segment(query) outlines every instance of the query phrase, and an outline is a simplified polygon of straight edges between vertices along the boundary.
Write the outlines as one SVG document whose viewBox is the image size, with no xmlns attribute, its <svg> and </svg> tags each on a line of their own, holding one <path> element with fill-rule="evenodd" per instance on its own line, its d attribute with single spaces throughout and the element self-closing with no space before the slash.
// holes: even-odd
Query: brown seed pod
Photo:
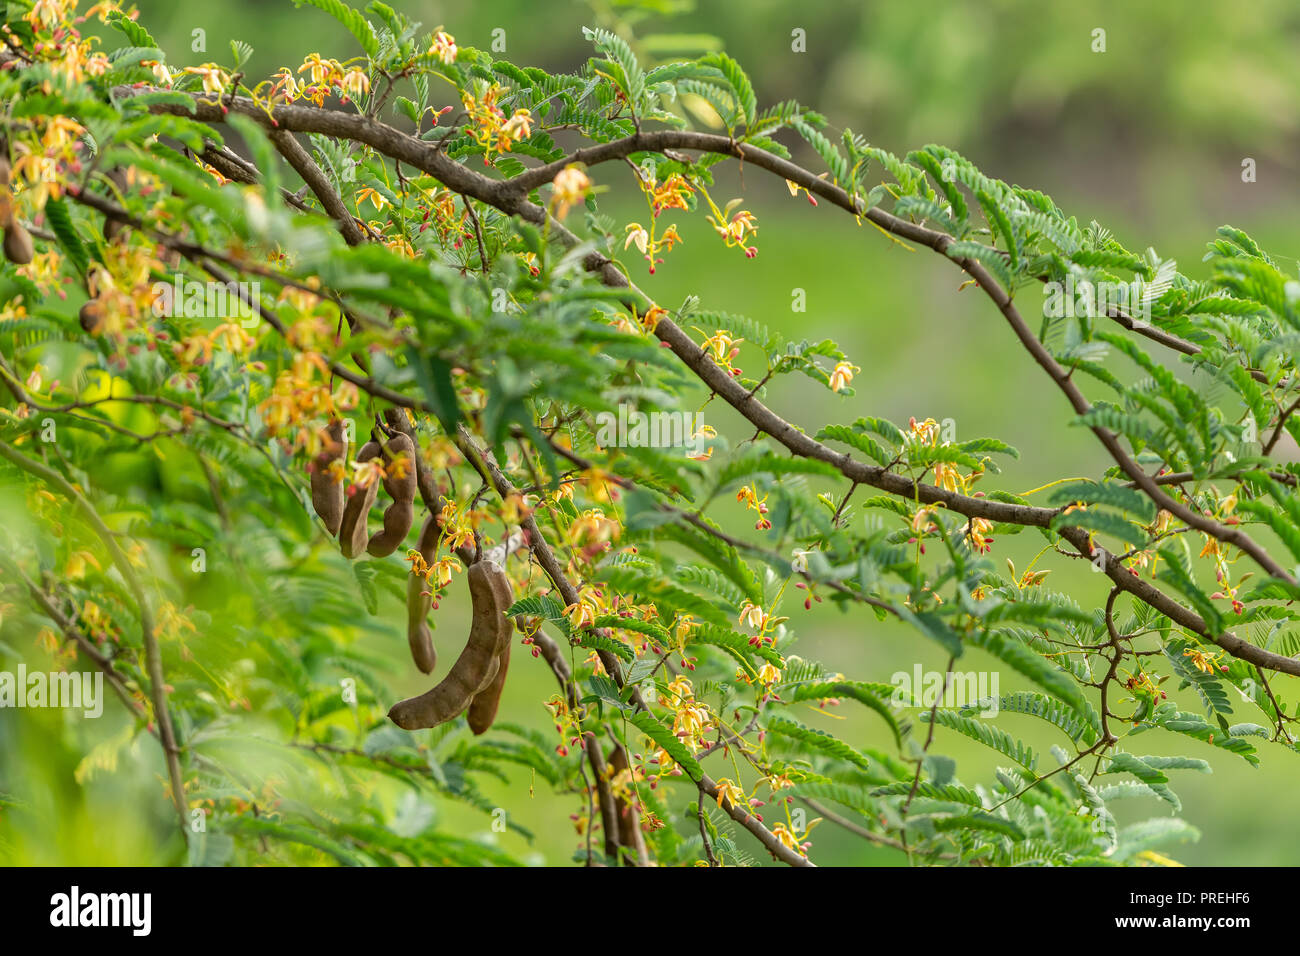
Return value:
<svg viewBox="0 0 1300 956">
<path fill-rule="evenodd" d="M 12 180 L 12 170 L 11 165 L 7 156 L 0 155 L 0 187 L 10 187 Z"/>
<path fill-rule="evenodd" d="M 472 602 L 472 621 L 467 645 L 444 679 L 431 690 L 420 696 L 401 701 L 390 709 L 388 716 L 398 726 L 408 730 L 431 728 L 456 717 L 467 709 L 475 697 L 492 683 L 498 669 L 499 656 L 503 648 L 508 647 L 511 634 L 511 625 L 505 614 L 511 603 L 512 591 L 504 571 L 495 562 L 485 559 L 470 566 L 466 574 Z"/>
<path fill-rule="evenodd" d="M 346 462 L 347 444 L 344 434 L 344 421 L 338 420 L 330 422 L 325 430 L 326 440 L 324 447 L 313 459 L 310 472 L 311 499 L 314 510 L 321 519 L 332 536 L 338 537 L 343 515 L 345 502 L 344 485 L 342 478 L 332 466 L 334 462 Z"/>
<path fill-rule="evenodd" d="M 407 598 L 408 620 L 408 642 L 412 658 L 421 672 L 428 674 L 435 669 L 437 657 L 428 620 L 428 614 L 431 608 L 433 596 L 429 583 L 419 575 L 412 574 L 408 577 Z M 426 564 L 431 564 L 436 555 L 437 546 L 440 536 L 440 529 L 434 515 L 430 514 L 425 520 L 420 533 L 417 546 Z"/>
<path fill-rule="evenodd" d="M 384 557 L 392 553 L 403 543 L 414 521 L 414 499 L 417 488 L 415 450 L 411 440 L 404 434 L 398 433 L 388 440 L 383 452 L 386 465 L 392 465 L 394 459 L 401 455 L 404 459 L 401 476 L 391 473 L 399 470 L 391 467 L 383 482 L 384 491 L 393 498 L 393 503 L 384 511 L 384 528 L 370 537 L 366 550 L 374 557 Z"/>
<path fill-rule="evenodd" d="M 104 324 L 105 312 L 103 304 L 97 299 L 91 298 L 79 309 L 79 322 L 84 331 L 92 335 L 97 334 Z"/>
<path fill-rule="evenodd" d="M 365 550 L 368 539 L 367 518 L 379 490 L 380 482 L 372 482 L 367 488 L 356 487 L 346 501 L 339 529 L 340 550 L 345 558 L 354 559 Z M 378 442 L 371 440 L 362 446 L 356 457 L 356 463 L 363 463 L 380 455 L 381 447 Z"/>
<path fill-rule="evenodd" d="M 467 715 L 468 724 L 476 736 L 486 732 L 495 720 L 508 670 L 511 651 L 511 642 L 508 636 L 497 656 L 497 670 L 492 680 L 483 690 L 476 694 L 470 704 Z"/>
<path fill-rule="evenodd" d="M 7 229 L 14 223 L 14 216 L 15 204 L 13 195 L 8 188 L 0 187 L 0 229 Z"/>
<path fill-rule="evenodd" d="M 23 265 L 30 263 L 34 255 L 33 243 L 30 235 L 22 225 L 16 221 L 11 221 L 4 230 L 3 249 L 6 258 L 13 263 Z"/>
</svg>

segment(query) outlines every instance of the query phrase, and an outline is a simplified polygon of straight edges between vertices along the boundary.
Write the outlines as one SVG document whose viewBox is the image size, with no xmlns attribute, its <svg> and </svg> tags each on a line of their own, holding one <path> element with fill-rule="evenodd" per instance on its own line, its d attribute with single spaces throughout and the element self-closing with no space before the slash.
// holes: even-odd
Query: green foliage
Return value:
<svg viewBox="0 0 1300 956">
<path fill-rule="evenodd" d="M 122 691 L 121 727 L 80 758 L 73 779 L 125 773 L 139 740 L 174 723 L 177 759 L 155 768 L 181 784 L 179 810 L 212 816 L 199 837 L 154 820 L 170 862 L 372 865 L 515 865 L 534 835 L 495 802 L 541 782 L 575 807 L 585 835 L 573 859 L 597 862 L 591 832 L 635 820 L 657 863 L 757 862 L 752 837 L 782 862 L 802 863 L 810 835 L 751 820 L 745 803 L 825 799 L 855 816 L 854 826 L 922 863 L 1044 865 L 1162 862 L 1153 851 L 1198 835 L 1176 817 L 1121 826 L 1110 803 L 1142 797 L 1181 811 L 1170 773 L 1212 769 L 1203 756 L 1134 756 L 1134 735 L 1261 763 L 1264 740 L 1294 751 L 1295 704 L 1264 680 L 1295 671 L 1300 469 L 1277 454 L 1281 436 L 1300 437 L 1295 408 L 1300 319 L 1294 277 L 1240 228 L 1221 227 L 1198 278 L 1151 250 L 1134 254 L 1095 221 L 1083 226 L 1043 193 L 1001 182 L 942 145 L 895 155 L 791 100 L 763 109 L 747 72 L 707 37 L 638 38 L 624 21 L 584 30 L 597 55 L 570 73 L 548 73 L 428 34 L 384 3 L 295 0 L 325 12 L 351 32 L 365 56 L 319 63 L 322 77 L 258 81 L 242 76 L 253 50 L 236 40 L 230 60 L 152 86 L 166 57 L 146 28 L 114 11 L 106 22 L 127 41 L 79 82 L 51 82 L 56 66 L 42 54 L 0 74 L 12 157 L 55 156 L 52 190 L 29 175 L 8 198 L 49 257 L 0 272 L 4 548 L 0 653 L 12 658 L 68 647 Z M 774 381 L 793 372 L 846 399 L 861 368 L 831 339 L 795 339 L 693 295 L 671 313 L 628 284 L 632 247 L 672 269 L 665 212 L 713 211 L 722 245 L 753 255 L 751 211 L 713 205 L 714 167 L 743 154 L 747 176 L 773 172 L 898 240 L 939 252 L 978 283 L 1116 466 L 1021 493 L 989 486 L 1018 449 L 996 437 L 956 439 L 943 424 L 861 416 L 850 424 L 789 421 L 765 405 Z M 464 618 L 463 562 L 489 552 L 510 572 L 516 668 L 549 669 L 549 715 L 472 734 L 460 717 L 411 734 L 386 719 L 399 677 L 376 647 L 394 639 L 412 572 L 426 573 L 441 637 Z M 429 555 L 414 550 L 414 523 L 395 552 L 345 561 L 312 513 L 327 420 L 354 434 L 341 465 L 349 503 L 367 480 L 400 480 L 385 458 L 381 479 L 355 457 L 362 443 L 410 427 L 420 496 L 412 509 L 438 533 Z M 948 660 L 939 693 L 831 672 L 801 655 L 817 602 L 928 643 Z M 609 421 L 729 406 L 742 425 L 654 447 L 604 432 Z M 1047 540 L 1026 570 L 1003 576 L 990 553 L 1003 536 L 1029 527 Z M 957 660 L 1016 685 L 982 700 L 950 700 Z M 163 292 L 226 284 L 241 309 L 162 307 Z M 1082 556 L 1111 592 L 1054 590 L 1044 575 Z M 979 783 L 958 776 L 959 737 L 1010 761 Z M 601 210 L 606 188 L 644 194 L 642 223 L 618 223 Z M 1036 333 L 1020 309 L 1042 284 L 1049 304 Z M 696 134 L 707 103 L 726 133 Z M 1236 720 L 1233 690 L 1265 721 Z M 465 837 L 465 819 L 509 838 Z M 651 174 L 620 182 L 618 159 Z M 656 53 L 685 48 L 702 56 L 659 61 Z"/>
</svg>

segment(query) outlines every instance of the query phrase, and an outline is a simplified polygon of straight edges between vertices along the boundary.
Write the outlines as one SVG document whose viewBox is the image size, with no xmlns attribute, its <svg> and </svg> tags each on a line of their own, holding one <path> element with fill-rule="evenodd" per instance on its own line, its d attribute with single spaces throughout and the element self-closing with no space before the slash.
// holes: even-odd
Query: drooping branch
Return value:
<svg viewBox="0 0 1300 956">
<path fill-rule="evenodd" d="M 710 388 L 756 427 L 796 455 L 830 463 L 849 479 L 926 505 L 939 505 L 967 517 L 1047 529 L 1062 510 L 978 498 L 919 483 L 882 467 L 867 464 L 827 447 L 766 407 L 707 354 L 686 332 L 666 317 L 659 320 L 653 332 Z M 352 138 L 420 168 L 463 193 L 535 224 L 544 224 L 555 239 L 570 248 L 580 244 L 577 236 L 520 193 L 550 167 L 538 167 L 510 180 L 493 180 L 450 160 L 438 150 L 387 125 L 353 114 L 301 106 L 275 107 L 270 118 L 250 101 L 235 97 L 227 100 L 232 109 L 256 118 L 270 129 L 296 128 Z M 875 208 L 863 209 L 863 201 L 779 156 L 711 134 L 670 130 L 644 133 L 577 151 L 570 159 L 589 164 L 614 160 L 632 152 L 678 148 L 706 150 L 734 156 L 738 149 L 744 160 L 799 184 L 892 233 L 945 254 L 952 237 Z M 1103 444 L 1137 486 L 1161 507 L 1205 533 L 1241 548 L 1273 575 L 1291 581 L 1289 574 L 1246 533 L 1199 515 L 1163 491 L 1162 482 L 1146 474 L 1121 448 L 1116 437 L 1105 428 L 1093 427 Z M 1024 324 L 1010 299 L 978 261 L 962 258 L 955 260 L 990 296 L 1031 354 L 1052 376 L 1080 415 L 1091 407 L 1065 372 Z M 1300 675 L 1300 662 L 1266 651 L 1229 633 L 1212 634 L 1201 618 L 1150 584 L 1141 590 L 1155 599 L 1149 602 L 1177 622 L 1242 659 L 1283 672 Z M 609 287 L 628 289 L 631 306 L 645 310 L 651 302 L 609 258 L 591 251 L 583 263 Z M 429 406 L 335 363 L 335 373 L 370 394 L 398 405 L 429 413 Z M 1128 582 L 1137 579 L 1120 563 L 1107 560 L 1104 571 L 1115 584 L 1139 597 Z M 1089 542 L 1082 554 L 1092 554 L 1089 533 L 1073 526 L 1056 530 L 1072 543 Z M 173 247 L 188 257 L 206 259 L 208 250 L 172 236 Z M 209 110 L 208 120 L 220 121 L 220 111 L 196 96 L 199 111 Z M 256 309 L 283 334 L 277 318 L 257 304 Z M 159 112 L 176 112 L 183 108 L 165 103 L 150 106 Z"/>
</svg>

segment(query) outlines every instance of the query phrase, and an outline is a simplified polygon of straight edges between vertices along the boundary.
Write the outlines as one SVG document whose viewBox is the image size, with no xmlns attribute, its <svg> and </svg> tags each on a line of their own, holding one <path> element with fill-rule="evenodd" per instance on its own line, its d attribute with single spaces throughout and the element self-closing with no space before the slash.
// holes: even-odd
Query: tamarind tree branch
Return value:
<svg viewBox="0 0 1300 956">
<path fill-rule="evenodd" d="M 348 242 L 365 238 L 324 176 L 294 137 L 293 132 L 314 132 L 364 143 L 392 158 L 422 170 L 462 196 L 472 216 L 471 198 L 529 222 L 545 225 L 551 236 L 572 249 L 580 240 L 527 197 L 573 161 L 591 165 L 626 158 L 635 153 L 691 149 L 732 156 L 787 179 L 897 237 L 919 243 L 954 260 L 989 296 L 1021 343 L 1062 392 L 1076 414 L 1085 415 L 1093 409 L 1069 373 L 1031 332 L 1010 297 L 978 260 L 948 255 L 952 237 L 866 204 L 865 200 L 772 153 L 720 135 L 673 130 L 646 132 L 580 149 L 558 161 L 533 168 L 511 179 L 494 180 L 450 159 L 439 148 L 365 116 L 296 105 L 274 107 L 269 113 L 251 100 L 230 96 L 227 108 L 256 119 L 339 224 Z M 713 360 L 672 319 L 662 318 L 653 332 L 697 377 L 763 433 L 769 435 L 792 454 L 828 463 L 849 479 L 925 505 L 942 506 L 967 517 L 1050 529 L 1065 509 L 1042 508 L 967 496 L 917 482 L 886 467 L 870 465 L 827 447 L 769 409 Z M 1053 530 L 1087 559 L 1103 557 L 1099 567 L 1115 585 L 1187 629 L 1213 641 L 1234 656 L 1285 673 L 1300 674 L 1300 662 L 1269 652 L 1227 633 L 1210 635 L 1203 619 L 1093 545 L 1088 531 L 1067 525 Z M 1271 575 L 1294 585 L 1294 577 L 1241 528 L 1226 525 L 1177 500 L 1163 489 L 1170 482 L 1148 475 L 1122 447 L 1119 436 L 1101 425 L 1089 427 L 1131 482 L 1159 507 L 1190 527 L 1240 550 Z M 577 593 L 530 515 L 525 526 L 535 558 L 568 603 L 577 603 Z M 336 364 L 331 370 L 365 392 L 396 405 L 428 412 L 428 405 Z M 1117 313 L 1108 316 L 1125 328 L 1191 357 L 1202 353 L 1197 345 Z M 593 250 L 583 264 L 609 287 L 623 289 L 644 303 L 649 301 L 607 257 Z M 487 468 L 500 495 L 516 493 L 487 450 L 477 449 L 466 431 L 461 436 Z M 220 281 L 224 273 L 210 264 L 222 256 L 181 239 L 177 251 L 199 263 Z M 195 94 L 196 119 L 220 122 L 225 112 Z M 564 659 L 552 642 L 552 655 L 539 643 L 563 688 L 572 689 L 572 676 L 554 665 Z M 755 834 L 779 859 L 784 846 L 760 824 Z M 600 796 L 607 840 L 617 840 L 617 823 L 606 818 L 608 787 Z M 601 655 L 607 670 L 622 684 L 620 664 Z M 285 327 L 258 303 L 257 310 L 283 336 Z M 732 817 L 753 831 L 748 813 L 727 807 Z M 157 112 L 182 112 L 175 102 L 150 105 Z M 599 790 L 603 778 L 596 754 L 589 754 Z M 707 777 L 697 783 L 702 794 L 718 795 Z M 426 495 L 423 482 L 420 491 L 430 508 L 437 495 Z M 1247 370 L 1258 381 L 1266 381 L 1258 370 Z M 241 269 L 243 264 L 226 258 L 226 264 Z M 116 95 L 133 95 L 119 88 Z"/>
<path fill-rule="evenodd" d="M 680 327 L 666 317 L 660 318 L 653 332 L 698 378 L 762 432 L 768 434 L 793 454 L 834 465 L 846 478 L 922 504 L 939 505 L 967 517 L 1024 526 L 1048 528 L 1064 508 L 1043 508 L 968 496 L 911 480 L 881 466 L 866 464 L 821 443 L 776 414 L 722 368 Z M 1146 601 L 1181 625 L 1220 646 L 1234 656 L 1283 673 L 1300 675 L 1300 661 L 1269 652 L 1229 633 L 1211 634 L 1202 618 L 1145 581 L 1139 593 L 1130 582 L 1139 580 L 1120 564 L 1108 559 L 1103 570 L 1116 585 Z M 1163 492 L 1160 480 L 1149 476 L 1120 448 L 1114 436 L 1104 429 L 1094 428 L 1106 447 L 1137 486 L 1164 508 L 1199 530 L 1233 544 L 1248 541 L 1249 553 L 1268 571 L 1290 581 L 1288 573 L 1244 533 L 1202 517 Z M 1009 321 L 1022 343 L 1063 389 L 1080 415 L 1091 407 L 1065 372 L 1031 333 L 1006 295 L 978 262 L 964 258 L 957 261 L 985 290 Z M 536 204 L 516 196 L 500 199 L 499 184 L 520 180 L 494 181 L 468 170 L 471 175 L 494 185 L 484 195 L 470 194 L 505 212 L 548 227 L 556 240 L 572 249 L 580 239 Z M 740 150 L 762 155 L 759 165 L 802 184 L 847 209 L 860 208 L 858 199 L 781 158 L 739 143 Z M 874 207 L 862 213 L 889 231 L 943 253 L 951 239 L 946 234 L 914 224 Z M 367 393 L 400 406 L 432 413 L 428 405 L 334 362 L 331 370 Z M 583 264 L 609 287 L 627 289 L 633 306 L 645 308 L 650 301 L 606 256 L 591 251 Z M 168 235 L 170 247 L 199 262 L 219 281 L 230 282 L 230 277 L 207 260 L 221 257 L 199 245 Z M 1089 534 L 1074 526 L 1055 530 L 1086 554 L 1092 554 Z M 283 336 L 287 333 L 277 317 L 241 290 L 239 294 Z M 710 134 L 690 134 L 697 148 L 718 148 L 729 140 Z M 660 135 L 657 131 L 618 141 L 623 144 Z M 332 112 L 297 106 L 291 120 L 303 113 Z M 314 125 L 329 126 L 327 121 L 312 115 Z M 390 137 L 376 133 L 371 138 L 387 143 Z M 618 150 L 604 150 L 600 155 L 617 156 Z M 400 143 L 401 132 L 387 127 Z"/>
<path fill-rule="evenodd" d="M 1169 512 L 1186 524 L 1219 540 L 1236 546 L 1272 575 L 1293 584 L 1296 580 L 1266 550 L 1238 528 L 1230 527 L 1203 515 L 1169 495 L 1123 450 L 1116 435 L 1104 426 L 1089 426 L 1119 466 L 1158 507 Z M 1002 313 L 1024 347 L 1064 394 L 1077 414 L 1084 415 L 1093 408 L 1071 377 L 1026 325 L 1007 292 L 1000 287 L 981 263 L 970 259 L 959 259 L 962 268 L 975 279 Z"/>
<path fill-rule="evenodd" d="M 568 605 L 580 602 L 578 591 L 569 580 L 531 514 L 520 520 L 529 537 L 529 543 L 538 561 Z M 725 799 L 721 806 L 729 816 L 755 836 L 779 860 L 793 866 L 814 866 L 808 859 L 785 845 L 752 814 Z M 471 455 L 483 464 L 501 499 L 517 496 L 518 491 L 501 470 L 490 451 L 478 446 L 467 430 L 462 425 L 456 440 L 466 455 Z M 625 685 L 619 661 L 613 654 L 600 650 L 599 655 L 606 670 L 621 688 Z M 707 774 L 702 774 L 701 779 L 693 781 L 701 792 L 716 801 L 719 795 L 717 785 Z M 652 713 L 638 689 L 633 689 L 632 701 L 639 710 Z"/>
<path fill-rule="evenodd" d="M 364 241 L 364 235 L 340 197 L 335 191 L 323 171 L 292 133 L 282 129 L 269 131 L 268 137 L 317 197 L 328 214 L 337 221 L 340 231 L 348 245 L 357 245 Z"/>
</svg>

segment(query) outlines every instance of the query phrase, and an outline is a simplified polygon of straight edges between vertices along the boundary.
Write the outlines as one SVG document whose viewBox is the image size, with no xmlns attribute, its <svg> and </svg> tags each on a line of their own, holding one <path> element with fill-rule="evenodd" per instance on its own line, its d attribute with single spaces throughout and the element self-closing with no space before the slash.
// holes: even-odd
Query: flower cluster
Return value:
<svg viewBox="0 0 1300 956">
<path fill-rule="evenodd" d="M 723 239 L 727 247 L 742 248 L 747 258 L 754 258 L 757 254 L 757 248 L 746 244 L 747 237 L 757 234 L 756 218 L 746 210 L 733 211 L 743 201 L 739 198 L 731 200 L 721 211 L 709 197 L 705 194 L 713 213 L 705 218 Z"/>
<path fill-rule="evenodd" d="M 513 143 L 531 138 L 533 121 L 530 110 L 523 108 L 516 109 L 509 118 L 497 104 L 503 90 L 499 85 L 494 83 L 481 96 L 476 97 L 467 92 L 462 94 L 462 102 L 470 124 L 468 129 L 472 137 L 484 149 L 484 165 L 491 165 L 493 154 L 500 155 L 510 151 Z"/>
</svg>

